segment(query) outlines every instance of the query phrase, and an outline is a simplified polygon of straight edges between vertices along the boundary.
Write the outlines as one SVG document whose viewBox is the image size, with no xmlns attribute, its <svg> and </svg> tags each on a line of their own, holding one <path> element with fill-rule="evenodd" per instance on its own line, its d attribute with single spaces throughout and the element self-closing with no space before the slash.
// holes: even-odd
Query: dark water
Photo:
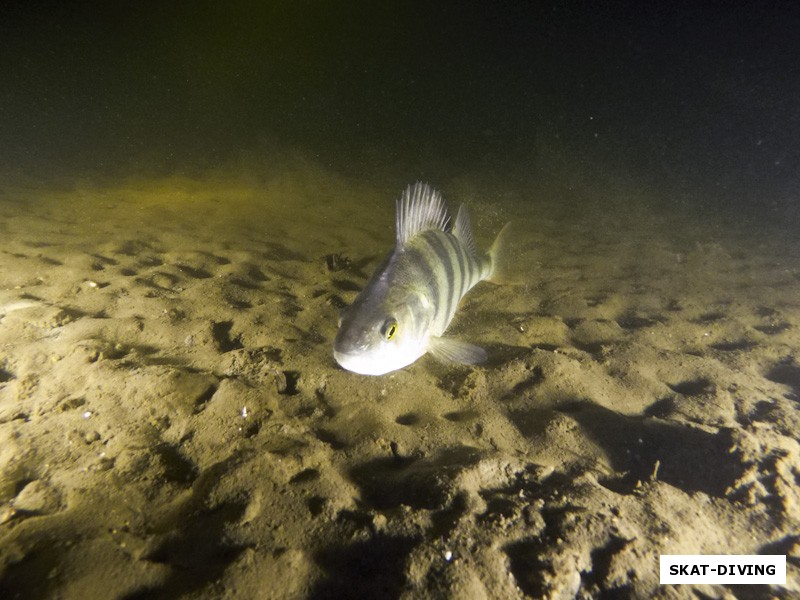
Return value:
<svg viewBox="0 0 800 600">
<path fill-rule="evenodd" d="M 354 2 L 223 2 L 49 3 L 5 3 L 0 11 L 0 159 L 4 173 L 37 181 L 89 175 L 192 173 L 231 164 L 245 164 L 254 171 L 277 155 L 293 152 L 348 176 L 397 180 L 434 179 L 478 172 L 568 185 L 571 178 L 602 182 L 604 177 L 624 176 L 683 204 L 715 203 L 781 219 L 793 215 L 800 170 L 800 69 L 797 58 L 800 12 L 789 3 L 738 3 L 724 7 L 625 3 L 511 2 L 496 3 Z"/>
</svg>

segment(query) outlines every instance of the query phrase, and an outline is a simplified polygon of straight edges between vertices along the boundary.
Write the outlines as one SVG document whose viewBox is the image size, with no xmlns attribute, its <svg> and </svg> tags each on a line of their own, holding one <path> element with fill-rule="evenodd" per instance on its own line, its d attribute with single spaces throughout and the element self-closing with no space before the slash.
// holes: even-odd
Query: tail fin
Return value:
<svg viewBox="0 0 800 600">
<path fill-rule="evenodd" d="M 511 254 L 509 251 L 509 232 L 512 223 L 510 221 L 505 224 L 497 235 L 488 253 L 491 263 L 491 269 L 490 274 L 485 280 L 495 284 L 511 284 L 516 282 L 514 265 Z"/>
</svg>

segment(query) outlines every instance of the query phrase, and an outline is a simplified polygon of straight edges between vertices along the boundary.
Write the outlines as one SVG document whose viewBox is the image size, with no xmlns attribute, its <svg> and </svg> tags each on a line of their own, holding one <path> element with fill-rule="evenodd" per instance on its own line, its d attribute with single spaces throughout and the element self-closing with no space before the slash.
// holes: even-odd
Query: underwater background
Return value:
<svg viewBox="0 0 800 600">
<path fill-rule="evenodd" d="M 800 249 L 797 245 L 800 119 L 799 10 L 792 3 L 302 2 L 5 2 L 0 9 L 0 598 L 793 598 L 800 594 Z M 443 364 L 427 356 L 387 376 L 366 377 L 340 369 L 331 352 L 339 318 L 394 243 L 395 199 L 416 180 L 440 189 L 452 210 L 468 205 L 478 248 L 486 249 L 506 222 L 513 223 L 502 259 L 507 283 L 481 283 L 465 296 L 447 333 L 487 349 L 487 363 L 472 367 Z M 659 585 L 659 554 L 786 554 L 787 585 Z"/>
</svg>

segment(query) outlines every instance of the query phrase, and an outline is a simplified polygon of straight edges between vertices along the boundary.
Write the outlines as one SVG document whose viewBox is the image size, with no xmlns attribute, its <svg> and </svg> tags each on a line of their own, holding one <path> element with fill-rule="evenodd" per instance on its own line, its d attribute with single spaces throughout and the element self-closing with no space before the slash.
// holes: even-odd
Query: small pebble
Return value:
<svg viewBox="0 0 800 600">
<path fill-rule="evenodd" d="M 58 509 L 60 502 L 59 493 L 47 484 L 40 480 L 34 480 L 26 485 L 13 501 L 13 508 L 18 511 L 35 514 L 46 514 L 54 512 Z"/>
<path fill-rule="evenodd" d="M 0 525 L 1 525 L 11 520 L 16 515 L 16 511 L 13 507 L 9 506 L 4 506 L 0 511 Z"/>
<path fill-rule="evenodd" d="M 288 387 L 288 383 L 287 378 L 284 372 L 276 370 L 272 373 L 274 374 L 275 383 L 278 394 L 286 394 Z"/>
</svg>

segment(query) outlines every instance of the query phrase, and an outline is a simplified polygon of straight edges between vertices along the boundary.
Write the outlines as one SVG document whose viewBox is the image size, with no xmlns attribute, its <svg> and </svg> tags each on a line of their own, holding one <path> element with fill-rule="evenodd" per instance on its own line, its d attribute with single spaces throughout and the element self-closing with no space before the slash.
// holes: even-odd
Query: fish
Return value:
<svg viewBox="0 0 800 600">
<path fill-rule="evenodd" d="M 394 248 L 380 265 L 350 306 L 342 313 L 333 346 L 334 359 L 343 369 L 362 375 L 381 375 L 406 367 L 428 353 L 443 361 L 472 365 L 480 364 L 487 359 L 487 352 L 478 346 L 444 335 L 456 313 L 460 301 L 479 281 L 492 280 L 497 270 L 497 259 L 502 236 L 509 224 L 501 230 L 488 253 L 479 253 L 473 237 L 468 209 L 462 203 L 453 221 L 441 194 L 426 183 L 418 182 L 408 186 L 396 202 L 396 238 Z"/>
</svg>

